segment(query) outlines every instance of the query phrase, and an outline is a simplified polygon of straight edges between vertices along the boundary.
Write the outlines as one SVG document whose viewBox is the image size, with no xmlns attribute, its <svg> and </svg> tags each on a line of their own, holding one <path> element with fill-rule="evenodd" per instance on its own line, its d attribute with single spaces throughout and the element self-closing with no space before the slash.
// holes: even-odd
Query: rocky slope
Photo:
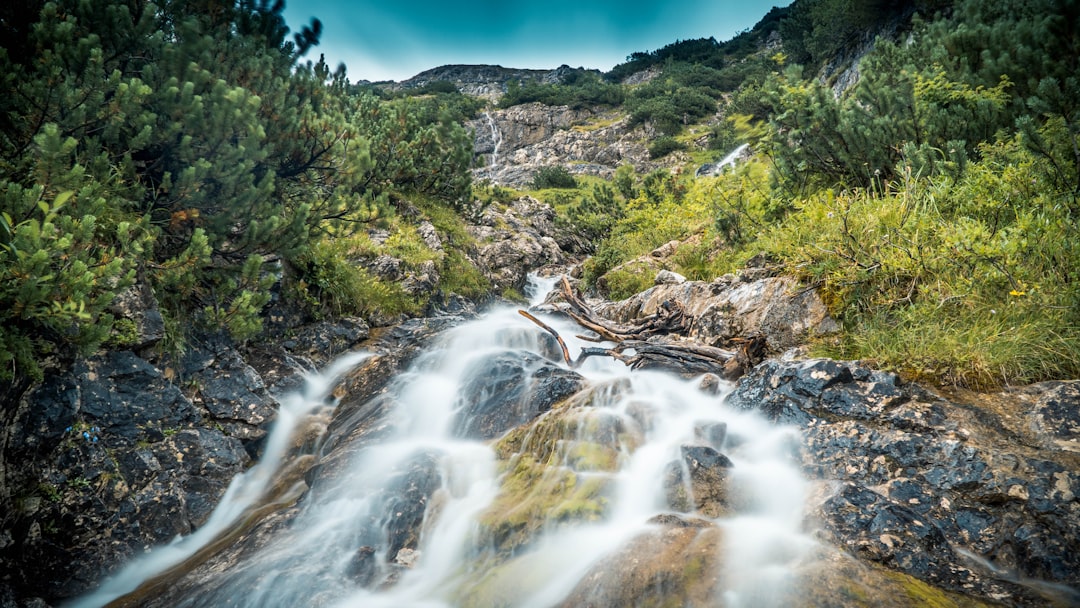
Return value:
<svg viewBox="0 0 1080 608">
<path fill-rule="evenodd" d="M 474 152 L 481 166 L 474 170 L 475 178 L 503 186 L 528 187 L 537 169 L 556 165 L 563 166 L 572 173 L 611 177 L 619 165 L 630 164 L 641 174 L 670 164 L 650 160 L 647 147 L 654 134 L 649 126 L 630 127 L 626 116 L 617 111 L 574 110 L 566 106 L 548 106 L 538 103 L 529 103 L 487 112 L 465 125 L 475 134 Z"/>
</svg>

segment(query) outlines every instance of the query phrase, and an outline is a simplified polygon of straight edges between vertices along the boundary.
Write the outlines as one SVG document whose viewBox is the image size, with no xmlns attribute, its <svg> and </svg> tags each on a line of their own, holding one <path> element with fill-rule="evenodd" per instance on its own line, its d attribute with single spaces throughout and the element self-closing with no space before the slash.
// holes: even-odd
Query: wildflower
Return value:
<svg viewBox="0 0 1080 608">
<path fill-rule="evenodd" d="M 85 439 L 89 441 L 90 439 L 90 433 L 87 431 L 83 431 L 82 435 L 84 439 Z"/>
</svg>

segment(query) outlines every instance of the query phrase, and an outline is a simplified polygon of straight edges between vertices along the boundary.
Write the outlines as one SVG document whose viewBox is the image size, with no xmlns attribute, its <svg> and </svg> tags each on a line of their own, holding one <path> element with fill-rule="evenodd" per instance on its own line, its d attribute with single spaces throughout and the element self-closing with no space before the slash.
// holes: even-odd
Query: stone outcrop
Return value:
<svg viewBox="0 0 1080 608">
<path fill-rule="evenodd" d="M 686 336 L 709 345 L 723 345 L 731 339 L 759 334 L 765 336 L 769 349 L 774 352 L 781 352 L 801 344 L 807 336 L 829 333 L 838 329 L 816 291 L 804 288 L 791 278 L 772 276 L 749 281 L 749 275 L 726 275 L 711 282 L 667 280 L 625 300 L 598 306 L 597 313 L 622 323 L 656 313 L 665 302 L 672 301 L 682 306 L 686 315 L 693 319 Z"/>
<path fill-rule="evenodd" d="M 260 435 L 265 403 L 251 389 L 260 389 L 228 353 L 223 366 L 231 370 L 203 393 L 187 394 L 161 370 L 127 350 L 78 361 L 68 373 L 54 374 L 24 398 L 3 446 L 7 468 L 3 481 L 5 513 L 0 550 L 4 584 L 24 593 L 41 593 L 53 598 L 74 595 L 100 579 L 101 572 L 137 553 L 194 529 L 205 521 L 234 477 L 252 462 L 244 443 Z M 215 425 L 212 410 L 221 415 L 222 426 Z M 205 370 L 219 361 L 206 361 Z"/>
<path fill-rule="evenodd" d="M 1069 434 L 1080 410 L 1080 382 L 1050 383 L 989 395 L 961 394 L 948 399 L 914 385 L 903 384 L 896 376 L 849 362 L 822 360 L 783 362 L 771 360 L 744 377 L 727 401 L 734 407 L 758 410 L 779 423 L 797 425 L 803 434 L 802 466 L 815 485 L 807 510 L 809 521 L 820 527 L 822 539 L 863 559 L 943 588 L 993 601 L 1026 605 L 1055 601 L 1068 605 L 1080 600 L 1080 501 L 1080 456 L 1070 444 L 1061 445 L 1045 434 L 1043 424 L 1049 411 L 1053 426 Z"/>
<path fill-rule="evenodd" d="M 567 253 L 580 253 L 586 245 L 571 231 L 555 226 L 555 210 L 548 205 L 531 197 L 526 196 L 512 201 L 504 208 L 493 205 L 485 209 L 475 224 L 468 227 L 469 232 L 478 241 L 477 250 L 472 256 L 476 265 L 499 291 L 509 288 L 519 289 L 524 285 L 528 271 L 542 266 L 563 264 L 568 261 Z"/>
<path fill-rule="evenodd" d="M 465 125 L 474 132 L 474 152 L 482 166 L 474 170 L 475 178 L 504 186 L 525 187 L 530 184 L 536 171 L 547 166 L 559 165 L 576 174 L 586 174 L 610 178 L 619 165 L 629 164 L 642 173 L 667 165 L 650 160 L 646 144 L 654 135 L 647 126 L 630 127 L 627 117 L 617 113 L 572 109 L 566 106 L 548 106 L 538 103 L 528 103 L 485 113 Z"/>
</svg>

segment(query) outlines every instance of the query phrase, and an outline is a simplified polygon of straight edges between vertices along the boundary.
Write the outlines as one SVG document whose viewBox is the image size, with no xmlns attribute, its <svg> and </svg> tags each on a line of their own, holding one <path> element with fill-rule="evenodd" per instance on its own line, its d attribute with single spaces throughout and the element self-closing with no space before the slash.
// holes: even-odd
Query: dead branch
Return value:
<svg viewBox="0 0 1080 608">
<path fill-rule="evenodd" d="M 564 341 L 557 332 L 557 331 L 550 327 L 528 312 L 519 308 L 518 313 L 527 318 L 555 337 L 561 348 L 566 363 L 572 367 L 576 367 L 570 356 L 569 351 Z"/>
<path fill-rule="evenodd" d="M 684 334 L 692 322 L 680 304 L 670 301 L 663 303 L 657 313 L 637 320 L 630 324 L 617 323 L 596 314 L 573 289 L 568 280 L 564 277 L 561 284 L 561 292 L 569 308 L 565 313 L 583 328 L 593 332 L 595 336 L 577 336 L 584 340 L 596 342 L 615 342 L 613 348 L 593 347 L 582 348 L 577 360 L 571 359 L 567 346 L 558 332 L 523 309 L 519 312 L 556 338 L 562 348 L 564 358 L 570 367 L 576 368 L 586 359 L 593 356 L 608 356 L 621 361 L 633 369 L 663 369 L 686 375 L 713 373 L 730 380 L 738 378 L 764 357 L 767 341 L 761 336 L 753 336 L 734 340 L 740 346 L 734 351 L 727 350 L 689 341 L 674 341 L 669 336 Z"/>
</svg>

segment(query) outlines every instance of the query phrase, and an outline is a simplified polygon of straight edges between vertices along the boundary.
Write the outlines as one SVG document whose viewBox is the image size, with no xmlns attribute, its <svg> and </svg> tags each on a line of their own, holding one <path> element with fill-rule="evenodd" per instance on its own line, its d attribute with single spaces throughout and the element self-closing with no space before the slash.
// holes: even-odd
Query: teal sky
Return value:
<svg viewBox="0 0 1080 608">
<path fill-rule="evenodd" d="M 503 0 L 287 0 L 284 15 L 294 32 L 317 16 L 323 23 L 322 43 L 310 53 L 314 60 L 323 52 L 332 68 L 344 61 L 351 80 L 404 80 L 424 70 L 446 64 L 494 64 L 518 68 L 553 68 L 562 65 L 608 70 L 632 52 L 654 50 L 677 40 L 710 37 L 723 41 L 756 24 L 773 6 L 787 6 L 791 0 L 676 0 L 665 2 L 630 0 L 548 0 L 544 2 Z"/>
</svg>

